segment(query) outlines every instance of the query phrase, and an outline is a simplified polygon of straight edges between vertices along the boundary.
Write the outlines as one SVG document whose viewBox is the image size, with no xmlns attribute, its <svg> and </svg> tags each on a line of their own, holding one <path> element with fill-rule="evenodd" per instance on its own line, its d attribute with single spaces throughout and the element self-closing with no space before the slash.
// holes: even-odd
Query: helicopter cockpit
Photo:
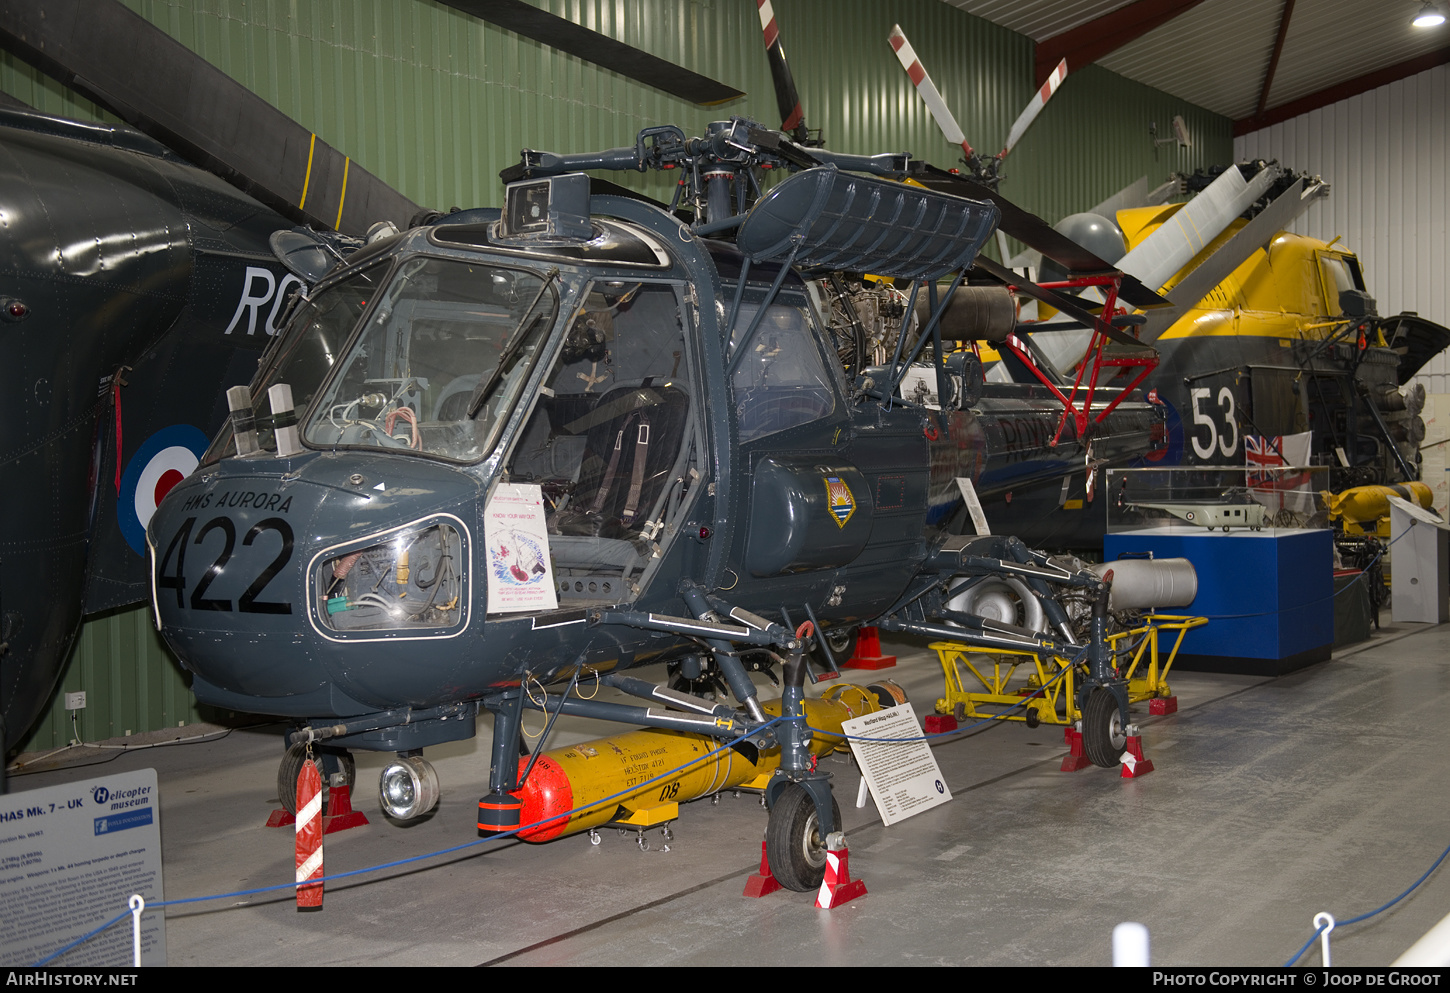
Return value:
<svg viewBox="0 0 1450 993">
<path fill-rule="evenodd" d="M 369 448 L 418 452 L 458 462 L 476 462 L 490 451 L 559 310 L 559 296 L 546 277 L 534 272 L 471 261 L 414 256 L 405 260 L 394 274 L 303 425 L 303 442 L 319 448 Z"/>
</svg>

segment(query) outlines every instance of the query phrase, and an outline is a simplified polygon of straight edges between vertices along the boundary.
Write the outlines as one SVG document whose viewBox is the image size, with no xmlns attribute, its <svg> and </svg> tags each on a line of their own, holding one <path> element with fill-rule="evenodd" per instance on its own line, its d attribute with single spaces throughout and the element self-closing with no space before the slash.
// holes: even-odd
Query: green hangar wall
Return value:
<svg viewBox="0 0 1450 993">
<path fill-rule="evenodd" d="M 747 92 L 744 98 L 703 108 L 428 0 L 125 0 L 128 6 L 412 199 L 438 209 L 500 204 L 503 190 L 497 175 L 525 147 L 572 153 L 631 144 L 642 127 L 671 123 L 697 133 L 710 121 L 741 115 L 775 127 L 779 121 L 754 0 L 534 0 L 539 7 Z M 955 165 L 961 151 L 943 139 L 886 42 L 891 26 L 900 23 L 974 147 L 995 152 L 1033 91 L 1033 42 L 936 0 L 773 0 L 781 35 L 809 123 L 834 150 L 859 153 L 907 151 L 943 167 Z M 1052 221 L 1095 204 L 1142 176 L 1155 186 L 1170 174 L 1232 161 L 1232 121 L 1096 67 L 1073 68 L 1060 90 L 1003 166 L 1003 194 Z M 24 748 L 35 750 L 166 727 L 202 720 L 181 673 L 150 626 L 149 609 L 135 608 L 88 621 L 62 681 L 62 691 L 86 690 L 88 707 L 71 718 L 61 694 Z M 0 91 L 43 112 L 91 120 L 116 119 L 12 56 L 0 53 Z M 1193 140 L 1191 148 L 1153 144 L 1148 126 L 1155 121 L 1163 134 L 1174 114 L 1183 116 Z M 671 196 L 668 176 L 609 176 L 662 200 Z"/>
</svg>

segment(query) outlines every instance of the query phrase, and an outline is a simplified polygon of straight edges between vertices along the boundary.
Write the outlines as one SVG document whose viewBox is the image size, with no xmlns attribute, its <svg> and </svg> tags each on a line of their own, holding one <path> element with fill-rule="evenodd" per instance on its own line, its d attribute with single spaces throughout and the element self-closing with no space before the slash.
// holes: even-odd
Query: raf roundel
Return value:
<svg viewBox="0 0 1450 993">
<path fill-rule="evenodd" d="M 117 501 L 117 518 L 122 533 L 130 547 L 139 554 L 144 554 L 146 527 L 157 506 L 169 491 L 195 469 L 208 445 L 208 439 L 201 431 L 191 425 L 173 425 L 152 434 L 126 464 Z"/>
</svg>

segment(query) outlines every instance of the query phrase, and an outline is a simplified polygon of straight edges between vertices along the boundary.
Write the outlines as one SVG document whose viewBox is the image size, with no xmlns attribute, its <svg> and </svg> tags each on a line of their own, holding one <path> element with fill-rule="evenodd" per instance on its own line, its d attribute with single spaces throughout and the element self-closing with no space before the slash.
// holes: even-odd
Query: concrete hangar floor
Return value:
<svg viewBox="0 0 1450 993">
<path fill-rule="evenodd" d="M 850 844 L 852 874 L 866 881 L 868 895 L 831 911 L 815 910 L 812 894 L 780 892 L 759 900 L 741 894 L 757 864 L 766 814 L 751 793 L 683 804 L 667 853 L 658 830 L 646 835 L 651 851 L 607 828 L 598 847 L 583 833 L 542 845 L 494 843 L 329 885 L 322 912 L 299 914 L 289 892 L 168 907 L 166 937 L 170 965 L 1108 965 L 1112 928 L 1123 920 L 1148 924 L 1153 965 L 1281 965 L 1310 937 L 1319 910 L 1343 920 L 1387 903 L 1420 877 L 1450 842 L 1446 802 L 1450 765 L 1450 626 L 1386 625 L 1369 641 L 1339 651 L 1332 660 L 1279 678 L 1174 672 L 1180 712 L 1157 718 L 1135 711 L 1156 772 L 1126 781 L 1113 770 L 1058 771 L 1065 750 L 1061 728 L 1002 724 L 933 745 L 954 801 L 886 828 L 872 805 L 853 807 L 860 776 L 849 758 L 829 758 Z M 189 745 L 115 753 L 105 770 L 155 767 L 160 781 L 165 896 L 170 899 L 245 890 L 291 880 L 293 832 L 262 826 L 275 803 L 280 728 L 268 726 Z M 428 751 L 442 780 L 442 801 L 432 818 L 404 829 L 387 822 L 377 807 L 375 780 L 385 757 L 358 752 L 357 805 L 372 823 L 326 838 L 329 874 L 447 849 L 473 840 L 477 798 L 487 790 L 487 728 L 474 741 Z M 1450 910 L 1449 864 L 1391 911 L 1332 934 L 1334 965 L 1387 965 Z M 887 640 L 901 662 L 892 672 L 923 716 L 942 692 L 940 666 L 921 644 Z M 11 779 L 12 791 L 87 780 L 97 774 L 97 751 L 73 749 L 62 756 L 74 763 Z M 598 737 L 600 726 L 565 720 L 558 744 Z M 1300 962 L 1319 965 L 1317 946 Z M 201 734 L 204 725 L 166 735 Z"/>
</svg>

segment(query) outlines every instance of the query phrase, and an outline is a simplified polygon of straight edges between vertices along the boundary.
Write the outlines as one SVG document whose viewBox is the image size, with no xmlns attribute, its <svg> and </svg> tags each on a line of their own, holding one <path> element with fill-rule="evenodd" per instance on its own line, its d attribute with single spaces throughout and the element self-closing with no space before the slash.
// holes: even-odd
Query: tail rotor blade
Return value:
<svg viewBox="0 0 1450 993">
<path fill-rule="evenodd" d="M 905 69 L 936 122 L 948 141 L 961 145 L 969 161 L 975 153 L 967 142 L 964 133 L 947 107 L 939 92 L 926 72 L 914 50 L 899 26 L 894 25 L 888 39 L 900 62 Z"/>
<path fill-rule="evenodd" d="M 793 135 L 799 141 L 804 141 L 807 132 L 801 103 L 780 39 L 771 0 L 756 0 L 779 110 L 782 120 L 782 130 Z"/>
<path fill-rule="evenodd" d="M 1067 62 L 1064 57 L 1057 65 L 1047 79 L 1030 100 L 1012 127 L 1000 156 L 1004 158 L 1033 122 L 1045 105 L 1061 84 L 1068 72 Z"/>
</svg>

